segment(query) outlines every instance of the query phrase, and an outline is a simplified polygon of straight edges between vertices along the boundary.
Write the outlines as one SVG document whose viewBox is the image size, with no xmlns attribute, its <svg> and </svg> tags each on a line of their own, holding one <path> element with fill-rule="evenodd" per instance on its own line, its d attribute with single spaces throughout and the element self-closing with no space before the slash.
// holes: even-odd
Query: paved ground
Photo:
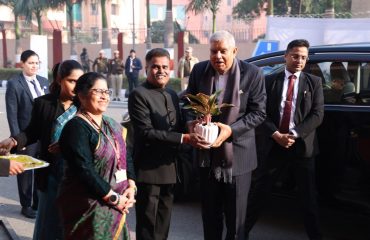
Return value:
<svg viewBox="0 0 370 240">
<path fill-rule="evenodd" d="M 270 203 L 264 214 L 251 233 L 250 239 L 255 240 L 300 240 L 307 239 L 305 233 L 299 209 L 295 198 L 274 198 Z M 326 240 L 370 240 L 370 213 L 355 212 L 351 210 L 345 209 L 340 206 L 334 208 L 330 202 L 329 206 L 322 206 L 321 211 L 322 227 Z M 0 178 L 0 218 L 5 218 L 21 240 L 31 240 L 33 234 L 34 220 L 27 219 L 20 214 L 20 208 L 17 190 L 16 177 L 11 177 L 7 178 Z M 199 202 L 195 200 L 191 201 L 177 202 L 175 205 L 172 218 L 169 240 L 202 240 L 202 228 Z M 5 112 L 4 89 L 0 89 L 0 140 L 9 136 L 9 132 Z M 106 113 L 118 121 L 126 110 L 126 104 L 122 103 L 112 103 Z M 135 214 L 133 209 L 128 218 L 129 227 L 132 232 L 135 228 Z"/>
</svg>

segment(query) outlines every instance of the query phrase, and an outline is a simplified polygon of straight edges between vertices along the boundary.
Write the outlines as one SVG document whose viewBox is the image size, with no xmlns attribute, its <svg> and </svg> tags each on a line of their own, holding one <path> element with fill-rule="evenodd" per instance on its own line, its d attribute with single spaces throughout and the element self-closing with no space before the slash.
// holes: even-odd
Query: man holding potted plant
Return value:
<svg viewBox="0 0 370 240">
<path fill-rule="evenodd" d="M 209 96 L 217 91 L 221 90 L 216 100 L 219 106 L 224 103 L 233 105 L 233 107 L 223 108 L 220 114 L 212 118 L 220 129 L 220 133 L 209 149 L 197 149 L 197 160 L 200 167 L 200 180 L 203 224 L 204 230 L 204 240 L 222 239 L 223 224 L 224 216 L 227 230 L 225 239 L 245 239 L 246 235 L 244 229 L 248 195 L 251 179 L 251 172 L 257 167 L 257 161 L 255 141 L 255 128 L 265 120 L 265 106 L 266 96 L 264 86 L 264 77 L 261 70 L 255 66 L 236 59 L 237 50 L 234 37 L 228 31 L 217 31 L 210 37 L 210 60 L 201 62 L 195 65 L 189 79 L 189 84 L 185 94 L 195 95 L 201 93 Z M 191 127 L 188 131 L 194 131 L 193 125 L 189 123 Z M 209 116 L 204 115 L 205 120 L 209 122 Z M 189 112 L 188 120 L 192 119 Z"/>
</svg>

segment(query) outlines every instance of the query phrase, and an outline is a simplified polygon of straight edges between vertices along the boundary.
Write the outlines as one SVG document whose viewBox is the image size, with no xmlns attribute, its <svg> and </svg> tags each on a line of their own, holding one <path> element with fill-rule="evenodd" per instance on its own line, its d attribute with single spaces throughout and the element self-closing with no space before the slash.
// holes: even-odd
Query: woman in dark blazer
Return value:
<svg viewBox="0 0 370 240">
<path fill-rule="evenodd" d="M 47 79 L 37 74 L 39 67 L 39 57 L 36 52 L 29 50 L 22 51 L 21 58 L 20 57 L 21 62 L 22 72 L 14 76 L 8 81 L 5 95 L 7 119 L 11 135 L 16 135 L 25 130 L 31 119 L 31 114 L 34 102 L 34 99 L 46 93 L 49 83 Z M 34 178 L 34 171 L 31 170 L 17 176 L 17 180 L 19 197 L 22 208 L 21 213 L 28 218 L 35 218 L 38 204 L 38 199 Z M 16 153 L 19 154 L 23 154 L 36 157 L 38 149 L 38 144 L 34 144 Z"/>
<path fill-rule="evenodd" d="M 0 143 L 0 147 L 11 149 L 15 148 L 18 150 L 38 141 L 41 143 L 40 159 L 44 160 L 50 163 L 49 168 L 38 169 L 36 172 L 36 181 L 39 192 L 39 204 L 33 239 L 63 239 L 59 222 L 59 218 L 55 204 L 55 200 L 59 183 L 61 181 L 62 171 L 61 161 L 59 153 L 58 140 L 58 135 L 66 122 L 75 115 L 77 110 L 74 106 L 72 101 L 75 94 L 73 91 L 78 78 L 84 73 L 82 67 L 77 61 L 71 60 L 67 60 L 59 64 L 55 65 L 53 71 L 54 80 L 50 86 L 50 93 L 35 99 L 31 120 L 28 126 L 24 131 L 5 140 Z"/>
</svg>

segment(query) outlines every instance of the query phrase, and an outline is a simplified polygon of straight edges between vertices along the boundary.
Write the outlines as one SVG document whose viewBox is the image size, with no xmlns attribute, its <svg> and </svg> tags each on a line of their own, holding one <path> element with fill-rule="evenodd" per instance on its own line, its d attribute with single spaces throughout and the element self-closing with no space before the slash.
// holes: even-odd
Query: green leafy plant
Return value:
<svg viewBox="0 0 370 240">
<path fill-rule="evenodd" d="M 197 116 L 198 117 L 203 117 L 206 123 L 207 124 L 211 122 L 212 115 L 213 116 L 215 116 L 221 114 L 221 108 L 228 107 L 232 107 L 235 105 L 231 104 L 223 103 L 220 105 L 217 104 L 217 99 L 220 94 L 222 90 L 219 90 L 209 96 L 205 94 L 201 93 L 199 93 L 195 95 L 190 94 L 186 94 L 184 97 L 188 100 L 189 104 L 185 106 L 184 105 L 184 109 L 191 109 Z"/>
</svg>

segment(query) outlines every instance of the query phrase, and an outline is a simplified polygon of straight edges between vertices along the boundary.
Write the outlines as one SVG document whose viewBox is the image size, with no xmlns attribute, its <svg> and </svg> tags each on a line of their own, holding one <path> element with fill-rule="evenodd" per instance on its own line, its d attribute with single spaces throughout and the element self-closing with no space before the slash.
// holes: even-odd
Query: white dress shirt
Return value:
<svg viewBox="0 0 370 240">
<path fill-rule="evenodd" d="M 35 80 L 35 83 L 37 88 L 41 94 L 42 95 L 44 95 L 45 94 L 44 89 L 42 89 L 39 82 L 36 78 L 36 76 L 29 76 L 23 75 L 26 80 L 28 86 L 31 93 L 33 97 L 33 99 L 37 98 L 38 97 L 33 84 L 30 82 L 33 80 Z"/>
<path fill-rule="evenodd" d="M 221 90 L 222 90 L 218 98 L 218 104 L 222 104 L 223 99 L 224 97 L 227 81 L 229 74 L 228 72 L 222 75 L 221 75 L 217 73 L 216 72 L 215 81 L 216 86 L 215 84 L 216 91 Z"/>
<path fill-rule="evenodd" d="M 135 59 L 130 57 L 130 67 L 129 72 L 133 72 L 133 60 Z"/>
</svg>

